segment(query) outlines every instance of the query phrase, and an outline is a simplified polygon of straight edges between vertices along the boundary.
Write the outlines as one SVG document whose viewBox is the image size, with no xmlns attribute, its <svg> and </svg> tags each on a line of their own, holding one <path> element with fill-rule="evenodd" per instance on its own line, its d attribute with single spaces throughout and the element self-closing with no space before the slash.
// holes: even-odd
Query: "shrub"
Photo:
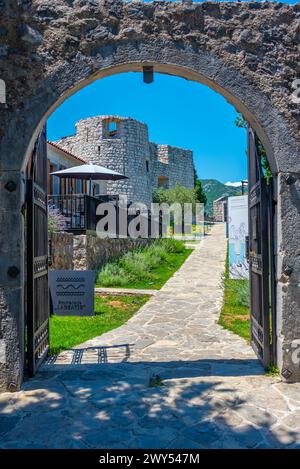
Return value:
<svg viewBox="0 0 300 469">
<path fill-rule="evenodd" d="M 157 265 L 161 262 L 159 261 L 166 259 L 168 252 L 164 244 L 156 241 L 154 241 L 145 252 L 145 255 L 150 258 L 149 259 L 152 265 Z"/>
<path fill-rule="evenodd" d="M 250 306 L 250 299 L 249 288 L 249 284 L 246 280 L 245 282 L 241 282 L 238 287 L 237 295 L 239 304 L 243 306 L 248 307 Z"/>
<path fill-rule="evenodd" d="M 59 210 L 51 205 L 48 205 L 48 231 L 51 233 L 57 231 L 63 231 L 66 227 L 66 223 L 67 225 L 68 218 L 61 214 Z"/>
<path fill-rule="evenodd" d="M 181 253 L 185 251 L 185 246 L 183 242 L 182 241 L 171 238 L 165 238 L 161 240 L 160 240 L 162 244 L 165 248 L 168 253 Z"/>
<path fill-rule="evenodd" d="M 178 203 L 182 205 L 185 203 L 190 203 L 194 204 L 198 201 L 196 191 L 195 189 L 189 189 L 182 186 L 177 182 L 174 187 L 168 189 L 164 188 L 155 189 L 153 192 L 153 202 L 158 203 L 168 203 L 170 206 L 174 203 Z"/>
<path fill-rule="evenodd" d="M 135 278 L 139 279 L 146 278 L 151 278 L 151 275 L 149 271 L 151 267 L 151 263 L 149 257 L 145 255 L 145 252 L 141 251 L 132 251 L 125 254 L 120 260 L 120 264 L 123 269 L 128 273 L 131 278 Z"/>
<path fill-rule="evenodd" d="M 104 266 L 96 276 L 96 282 L 106 287 L 122 286 L 128 283 L 129 279 L 124 269 L 120 267 L 117 263 L 109 263 Z"/>
<path fill-rule="evenodd" d="M 147 280 L 153 280 L 154 276 L 151 272 L 152 269 L 159 266 L 164 261 L 168 259 L 169 254 L 177 253 L 181 253 L 185 251 L 185 247 L 183 242 L 169 238 L 159 239 L 154 241 L 148 246 L 142 249 L 130 251 L 125 254 L 116 262 L 106 264 L 96 275 L 96 283 L 109 287 L 110 286 L 118 286 L 127 285 L 132 282 Z"/>
</svg>

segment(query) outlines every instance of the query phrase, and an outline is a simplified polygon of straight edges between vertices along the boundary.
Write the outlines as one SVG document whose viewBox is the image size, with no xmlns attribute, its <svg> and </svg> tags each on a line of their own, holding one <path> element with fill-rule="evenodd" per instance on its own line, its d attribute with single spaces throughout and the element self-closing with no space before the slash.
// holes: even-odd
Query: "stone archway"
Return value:
<svg viewBox="0 0 300 469">
<path fill-rule="evenodd" d="M 45 0 L 33 0 L 21 6 L 10 0 L 1 6 L 0 30 L 6 33 L 0 37 L 2 59 L 1 78 L 6 82 L 7 104 L 2 106 L 0 117 L 0 177 L 1 181 L 0 234 L 1 258 L 0 302 L 1 306 L 0 331 L 1 350 L 0 371 L 0 389 L 18 389 L 22 381 L 23 360 L 24 314 L 23 294 L 24 280 L 23 251 L 24 247 L 22 206 L 24 202 L 24 168 L 38 132 L 51 112 L 70 95 L 98 78 L 126 71 L 141 71 L 144 65 L 153 65 L 156 71 L 171 74 L 206 84 L 221 94 L 242 113 L 256 132 L 267 150 L 271 167 L 277 181 L 278 209 L 277 233 L 278 325 L 279 366 L 291 382 L 300 379 L 300 366 L 292 361 L 293 341 L 300 338 L 299 254 L 300 218 L 299 208 L 300 186 L 300 146 L 298 105 L 291 101 L 292 81 L 297 75 L 300 6 L 263 3 L 241 4 L 124 3 L 120 0 L 57 0 L 54 7 Z"/>
</svg>

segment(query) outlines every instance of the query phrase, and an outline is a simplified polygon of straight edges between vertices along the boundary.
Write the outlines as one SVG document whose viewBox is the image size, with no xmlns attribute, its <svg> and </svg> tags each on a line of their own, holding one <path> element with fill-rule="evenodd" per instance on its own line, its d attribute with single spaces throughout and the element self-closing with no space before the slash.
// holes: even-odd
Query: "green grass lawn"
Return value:
<svg viewBox="0 0 300 469">
<path fill-rule="evenodd" d="M 93 338 L 120 326 L 130 319 L 140 308 L 144 304 L 148 301 L 149 296 L 105 296 L 95 295 L 95 316 L 91 317 L 67 316 L 52 316 L 50 319 L 50 353 L 55 354 Z"/>
<path fill-rule="evenodd" d="M 219 324 L 226 329 L 230 330 L 244 339 L 250 344 L 250 309 L 249 286 L 249 280 L 233 280 L 229 279 L 228 253 L 227 255 L 225 276 L 224 281 L 224 301 L 219 321 Z M 276 365 L 271 363 L 267 369 L 266 376 L 279 376 L 280 374 L 279 370 Z"/>
<path fill-rule="evenodd" d="M 219 321 L 219 324 L 225 328 L 230 330 L 250 342 L 250 320 L 249 297 L 249 280 L 233 280 L 229 279 L 229 274 L 228 255 L 227 255 L 225 276 L 224 281 L 224 301 Z"/>
<path fill-rule="evenodd" d="M 125 288 L 150 289 L 160 289 L 166 282 L 181 266 L 189 256 L 193 250 L 191 249 L 187 249 L 181 253 L 171 253 L 162 261 L 160 265 L 156 266 L 151 269 L 151 277 L 143 279 L 136 279 L 133 281 L 129 281 L 121 286 Z"/>
<path fill-rule="evenodd" d="M 118 286 L 128 288 L 151 289 L 160 289 L 163 285 L 184 262 L 193 250 L 186 249 L 183 242 L 168 238 L 155 241 L 147 247 L 142 249 L 128 252 L 122 258 L 115 262 L 108 263 L 96 274 L 96 286 Z M 95 295 L 95 316 L 91 317 L 69 316 L 51 316 L 50 321 L 50 354 L 56 354 L 102 334 L 120 326 L 129 320 L 132 316 L 150 298 L 146 296 L 133 296 L 129 295 L 119 296 Z"/>
<path fill-rule="evenodd" d="M 204 235 L 208 233 L 211 229 L 211 226 L 213 225 L 200 223 L 196 225 L 194 223 L 193 225 L 185 224 L 186 231 L 189 228 L 187 227 L 191 227 L 191 231 L 190 235 Z M 174 228 L 172 225 L 169 229 L 169 235 L 173 236 L 174 234 Z M 178 239 L 180 238 L 180 234 L 176 234 L 176 239 Z M 186 236 L 184 235 L 186 234 L 182 234 L 182 237 Z"/>
<path fill-rule="evenodd" d="M 184 242 L 172 239 L 171 237 L 166 239 L 158 240 L 149 246 L 145 248 L 128 252 L 117 261 L 106 264 L 96 275 L 96 287 L 115 287 L 145 289 L 160 289 L 164 284 L 181 266 L 189 256 L 193 250 L 185 248 Z"/>
</svg>

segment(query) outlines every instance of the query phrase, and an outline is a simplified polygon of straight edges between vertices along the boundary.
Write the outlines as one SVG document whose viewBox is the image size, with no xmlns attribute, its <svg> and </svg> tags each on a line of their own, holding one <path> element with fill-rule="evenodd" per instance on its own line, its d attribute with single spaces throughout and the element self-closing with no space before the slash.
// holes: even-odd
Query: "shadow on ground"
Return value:
<svg viewBox="0 0 300 469">
<path fill-rule="evenodd" d="M 52 365 L 44 366 L 35 378 L 26 381 L 20 393 L 0 395 L 0 448 L 224 448 L 266 448 L 295 447 L 299 442 L 299 433 L 285 425 L 282 419 L 289 411 L 287 402 L 277 390 L 278 379 L 267 378 L 257 360 L 217 360 L 120 363 L 102 363 L 98 365 L 85 365 L 78 363 L 70 366 Z M 153 379 L 157 374 L 160 379 Z"/>
</svg>

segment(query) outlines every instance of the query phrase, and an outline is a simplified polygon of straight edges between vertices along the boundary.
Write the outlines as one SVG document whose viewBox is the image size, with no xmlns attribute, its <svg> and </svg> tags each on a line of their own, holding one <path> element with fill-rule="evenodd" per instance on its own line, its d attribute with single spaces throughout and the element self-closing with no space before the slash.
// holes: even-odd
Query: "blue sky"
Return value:
<svg viewBox="0 0 300 469">
<path fill-rule="evenodd" d="M 295 4 L 300 2 L 296 0 L 291 0 L 289 1 L 284 1 L 280 2 L 278 1 L 274 1 L 274 3 L 282 3 Z M 206 0 L 193 0 L 194 3 L 201 3 Z M 179 2 L 181 0 L 165 0 L 170 2 L 175 1 Z M 143 0 L 145 3 L 153 1 L 154 0 Z M 244 2 L 248 1 L 249 2 L 251 0 L 241 0 Z M 222 1 L 216 0 L 215 1 L 222 3 Z M 127 2 L 131 0 L 123 0 Z M 260 0 L 253 0 L 256 1 L 260 2 Z M 231 0 L 226 0 L 228 3 L 228 1 L 230 2 Z M 237 0 L 232 0 L 234 1 L 236 1 Z"/>
<path fill-rule="evenodd" d="M 272 2 L 275 3 L 280 3 L 295 4 L 300 2 L 296 0 L 284 1 L 280 2 L 279 0 L 275 1 Z M 194 3 L 201 3 L 203 2 L 207 0 L 193 0 Z M 180 0 L 164 0 L 166 1 L 173 2 L 171 1 L 178 2 L 182 0 Z M 259 3 L 263 3 L 263 0 L 252 0 Z M 146 3 L 154 1 L 155 0 L 141 0 L 144 1 Z M 238 1 L 236 0 L 224 0 L 228 2 L 234 1 L 233 2 Z M 243 2 L 252 1 L 250 0 L 240 0 Z M 222 3 L 222 0 L 213 0 L 221 3 Z M 130 2 L 132 0 L 123 0 L 126 2 Z"/>
<path fill-rule="evenodd" d="M 169 144 L 193 150 L 196 168 L 200 178 L 214 178 L 223 182 L 232 181 L 239 181 L 246 178 L 246 138 L 245 131 L 236 127 L 234 123 L 237 113 L 233 107 L 221 96 L 205 86 L 179 78 L 155 73 L 155 79 L 152 85 L 144 85 L 141 73 L 127 73 L 117 75 L 99 80 L 78 92 L 63 103 L 52 115 L 48 121 L 48 137 L 51 141 L 75 132 L 75 121 L 84 118 L 104 114 L 113 114 L 134 118 L 148 124 L 150 140 L 160 143 Z M 298 3 L 293 1 L 288 3 Z"/>
<path fill-rule="evenodd" d="M 154 83 L 150 85 L 143 84 L 142 73 L 127 73 L 105 78 L 97 81 L 78 92 L 63 103 L 52 115 L 48 121 L 48 138 L 52 141 L 75 132 L 75 122 L 82 118 L 104 114 L 114 114 L 127 117 L 132 117 L 148 124 L 150 140 L 160 143 L 165 143 L 193 150 L 195 163 L 199 177 L 204 178 L 216 178 L 223 182 L 232 181 L 238 181 L 246 177 L 246 161 L 245 150 L 246 146 L 245 131 L 236 127 L 233 123 L 238 112 L 221 96 L 205 86 L 179 78 L 155 73 Z"/>
</svg>

